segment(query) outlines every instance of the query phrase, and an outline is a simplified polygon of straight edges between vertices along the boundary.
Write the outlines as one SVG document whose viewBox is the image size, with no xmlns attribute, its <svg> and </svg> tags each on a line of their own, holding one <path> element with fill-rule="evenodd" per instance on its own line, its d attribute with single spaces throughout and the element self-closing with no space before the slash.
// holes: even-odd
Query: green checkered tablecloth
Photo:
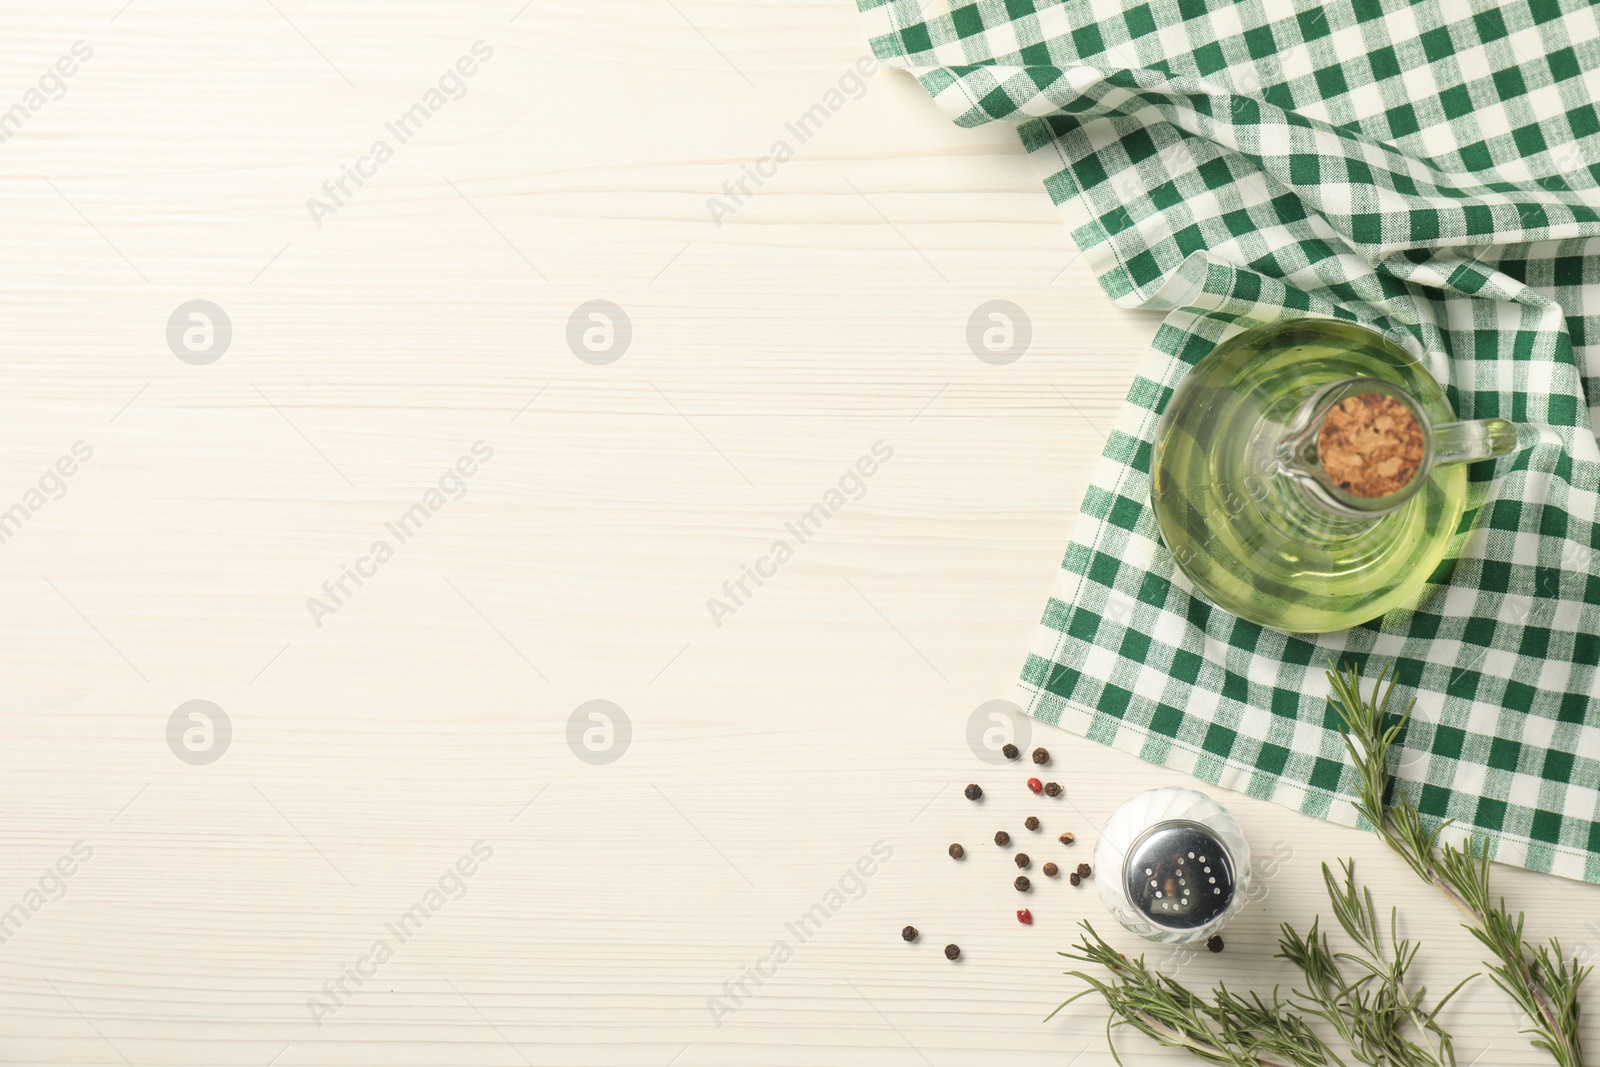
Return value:
<svg viewBox="0 0 1600 1067">
<path fill-rule="evenodd" d="M 1120 305 L 1169 310 L 1104 452 L 1024 669 L 1022 689 L 1031 714 L 1142 758 L 1321 817 L 1353 825 L 1352 781 L 1326 700 L 1325 666 L 1336 658 L 1396 663 L 1401 699 L 1419 698 L 1397 771 L 1424 814 L 1485 837 L 1497 860 L 1600 883 L 1600 451 L 1593 428 L 1600 381 L 1586 381 L 1600 345 L 1600 27 L 1595 8 L 1562 0 L 1466 3 L 1113 0 L 1055 3 L 1044 0 L 858 0 L 877 56 L 911 71 L 958 125 L 1012 122 L 1107 294 Z M 1526 425 L 1532 446 L 1501 462 L 1473 466 L 1468 514 L 1419 606 L 1347 632 L 1286 636 L 1237 619 L 1195 596 L 1160 541 L 1148 501 L 1150 457 L 1158 414 L 1185 372 L 1221 340 L 1249 325 L 1305 314 L 1354 319 L 1390 332 L 1427 363 L 1463 418 L 1504 417 Z"/>
</svg>

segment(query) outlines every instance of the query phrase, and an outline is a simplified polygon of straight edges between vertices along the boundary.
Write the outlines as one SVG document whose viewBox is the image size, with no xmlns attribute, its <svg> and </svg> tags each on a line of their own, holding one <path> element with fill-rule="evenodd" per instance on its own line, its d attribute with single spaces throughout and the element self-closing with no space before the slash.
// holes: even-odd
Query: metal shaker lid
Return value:
<svg viewBox="0 0 1600 1067">
<path fill-rule="evenodd" d="M 1222 914 L 1234 898 L 1236 879 L 1234 861 L 1226 848 L 1206 827 L 1193 822 L 1178 820 L 1155 823 L 1137 837 L 1127 852 L 1122 875 L 1130 903 L 1153 925 L 1182 931 L 1205 925 Z"/>
</svg>

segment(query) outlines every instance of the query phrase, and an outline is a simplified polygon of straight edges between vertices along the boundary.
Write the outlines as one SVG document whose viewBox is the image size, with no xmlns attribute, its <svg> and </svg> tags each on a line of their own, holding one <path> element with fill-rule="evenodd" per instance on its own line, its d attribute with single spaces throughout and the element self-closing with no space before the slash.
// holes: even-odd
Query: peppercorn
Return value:
<svg viewBox="0 0 1600 1067">
<path fill-rule="evenodd" d="M 948 852 L 952 859 L 961 860 L 964 856 L 964 847 L 958 843 L 954 843 L 949 846 Z"/>
<path fill-rule="evenodd" d="M 1224 947 L 1223 940 L 1220 935 L 1214 935 L 1206 941 L 1206 947 L 1213 953 L 1219 953 L 1223 951 Z"/>
<path fill-rule="evenodd" d="M 1027 782 L 1028 788 L 1036 795 L 1042 791 L 1042 784 L 1039 778 L 1030 778 Z"/>
<path fill-rule="evenodd" d="M 1063 789 L 1057 782 L 1049 782 L 1044 785 L 1044 794 L 1051 797 L 1057 797 L 1062 794 Z"/>
<path fill-rule="evenodd" d="M 981 798 L 983 794 L 981 787 L 976 784 L 968 784 L 964 791 L 964 795 L 968 800 L 975 801 Z"/>
<path fill-rule="evenodd" d="M 1018 876 L 1014 881 L 1014 887 L 1020 892 L 1028 892 L 1031 887 L 1031 881 L 1025 876 Z"/>
<path fill-rule="evenodd" d="M 1044 747 L 1034 748 L 1032 755 L 1032 761 L 1037 765 L 1043 765 L 1049 763 L 1049 753 Z"/>
<path fill-rule="evenodd" d="M 1042 867 L 1043 873 L 1048 877 L 1054 878 L 1058 875 L 1059 869 L 1057 865 L 1053 862 L 1046 862 Z"/>
<path fill-rule="evenodd" d="M 1028 868 L 1032 862 L 1026 853 L 1018 853 L 1014 858 L 1017 867 L 1024 869 Z"/>
<path fill-rule="evenodd" d="M 1076 869 L 1076 873 L 1082 878 L 1087 878 L 1091 876 L 1092 870 L 1088 863 L 1080 863 Z"/>
<path fill-rule="evenodd" d="M 961 951 L 957 945 L 953 944 L 948 944 L 944 950 L 946 958 L 953 961 L 960 957 Z"/>
<path fill-rule="evenodd" d="M 1002 746 L 1002 752 L 1006 759 L 1011 760 L 1017 759 L 1020 753 L 1018 748 L 1015 744 L 1007 743 Z"/>
<path fill-rule="evenodd" d="M 914 926 L 906 925 L 900 933 L 904 941 L 909 942 L 913 942 L 918 939 L 919 933 Z"/>
<path fill-rule="evenodd" d="M 1007 847 L 1010 843 L 1010 839 L 1009 834 L 1002 830 L 995 833 L 994 838 L 995 844 L 1001 847 Z"/>
<path fill-rule="evenodd" d="M 1058 840 L 1064 845 L 1070 845 L 1074 843 L 1075 839 L 1075 835 L 1071 832 L 1065 832 L 1058 836 Z"/>
<path fill-rule="evenodd" d="M 1025 819 L 1024 826 L 1031 831 L 1037 831 L 1041 825 L 1038 817 L 1030 816 Z"/>
<path fill-rule="evenodd" d="M 1016 912 L 1016 916 L 1019 922 L 1025 925 L 1032 925 L 1033 920 L 1030 909 L 1021 909 Z"/>
<path fill-rule="evenodd" d="M 1081 882 L 1080 875 L 1076 872 L 1071 872 L 1069 875 L 1069 881 L 1072 886 L 1079 886 Z"/>
</svg>

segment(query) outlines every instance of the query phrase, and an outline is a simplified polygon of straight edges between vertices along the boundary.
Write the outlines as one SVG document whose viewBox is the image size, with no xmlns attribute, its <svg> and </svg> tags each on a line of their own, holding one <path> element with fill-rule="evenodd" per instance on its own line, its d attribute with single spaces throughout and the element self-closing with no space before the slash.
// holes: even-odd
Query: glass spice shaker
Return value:
<svg viewBox="0 0 1600 1067">
<path fill-rule="evenodd" d="M 1174 945 L 1206 940 L 1219 932 L 1243 906 L 1251 878 L 1250 849 L 1236 820 L 1219 804 L 1198 790 L 1163 788 L 1140 793 L 1123 804 L 1104 825 L 1093 857 L 1101 900 L 1122 926 L 1148 940 Z"/>
</svg>

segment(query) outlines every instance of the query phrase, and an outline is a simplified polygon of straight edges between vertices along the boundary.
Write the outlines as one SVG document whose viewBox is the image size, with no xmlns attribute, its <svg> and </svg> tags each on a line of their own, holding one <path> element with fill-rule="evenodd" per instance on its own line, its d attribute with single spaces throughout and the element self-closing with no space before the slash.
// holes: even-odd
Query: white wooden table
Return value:
<svg viewBox="0 0 1600 1067">
<path fill-rule="evenodd" d="M 1087 860 L 1098 821 L 1133 791 L 1182 779 L 1043 726 L 1067 798 L 1046 806 L 969 751 L 966 724 L 977 706 L 1009 696 L 1100 446 L 1157 320 L 1112 307 L 1084 268 L 1008 128 L 956 130 L 903 74 L 851 80 L 865 43 L 849 0 L 748 4 L 679 0 L 334 3 L 321 0 L 27 0 L 0 13 L 0 111 L 22 104 L 0 156 L 5 211 L 0 509 L 12 515 L 0 562 L 9 625 L 0 652 L 6 774 L 0 780 L 0 913 L 0 1059 L 35 1064 L 1107 1065 L 1100 1008 L 1086 1002 L 1040 1022 L 1078 984 L 1058 973 L 1080 918 L 1113 933 L 1090 890 L 1043 883 L 1023 901 L 988 836 L 1036 811 Z M 1306 922 L 1322 902 L 1318 863 L 1347 854 L 1430 950 L 1429 975 L 1444 989 L 1480 958 L 1467 934 L 1368 837 L 1228 795 L 1259 850 L 1283 860 L 1218 957 L 1151 956 L 1192 983 L 1268 987 L 1291 976 L 1272 955 L 1278 921 Z M 1600 951 L 1596 890 L 1506 870 L 1497 877 L 1536 929 Z M 1465 1064 L 1538 1064 L 1504 999 L 1481 981 L 1449 1016 Z M 998 298 L 1025 309 L 1031 346 L 1009 365 L 979 360 L 965 338 L 973 309 Z M 893 452 L 803 544 L 786 530 L 879 443 Z M 604 319 L 568 319 L 594 299 L 623 308 L 632 338 Z M 223 352 L 219 317 L 168 319 L 195 299 L 219 306 L 232 329 Z M 1184 1062 L 1127 1036 L 1127 1064 Z M 789 927 L 820 902 L 826 914 L 801 941 Z M 982 807 L 961 798 L 968 780 L 990 787 Z M 582 704 L 613 702 L 608 731 Z M 803 144 L 786 124 L 812 114 Z"/>
</svg>

